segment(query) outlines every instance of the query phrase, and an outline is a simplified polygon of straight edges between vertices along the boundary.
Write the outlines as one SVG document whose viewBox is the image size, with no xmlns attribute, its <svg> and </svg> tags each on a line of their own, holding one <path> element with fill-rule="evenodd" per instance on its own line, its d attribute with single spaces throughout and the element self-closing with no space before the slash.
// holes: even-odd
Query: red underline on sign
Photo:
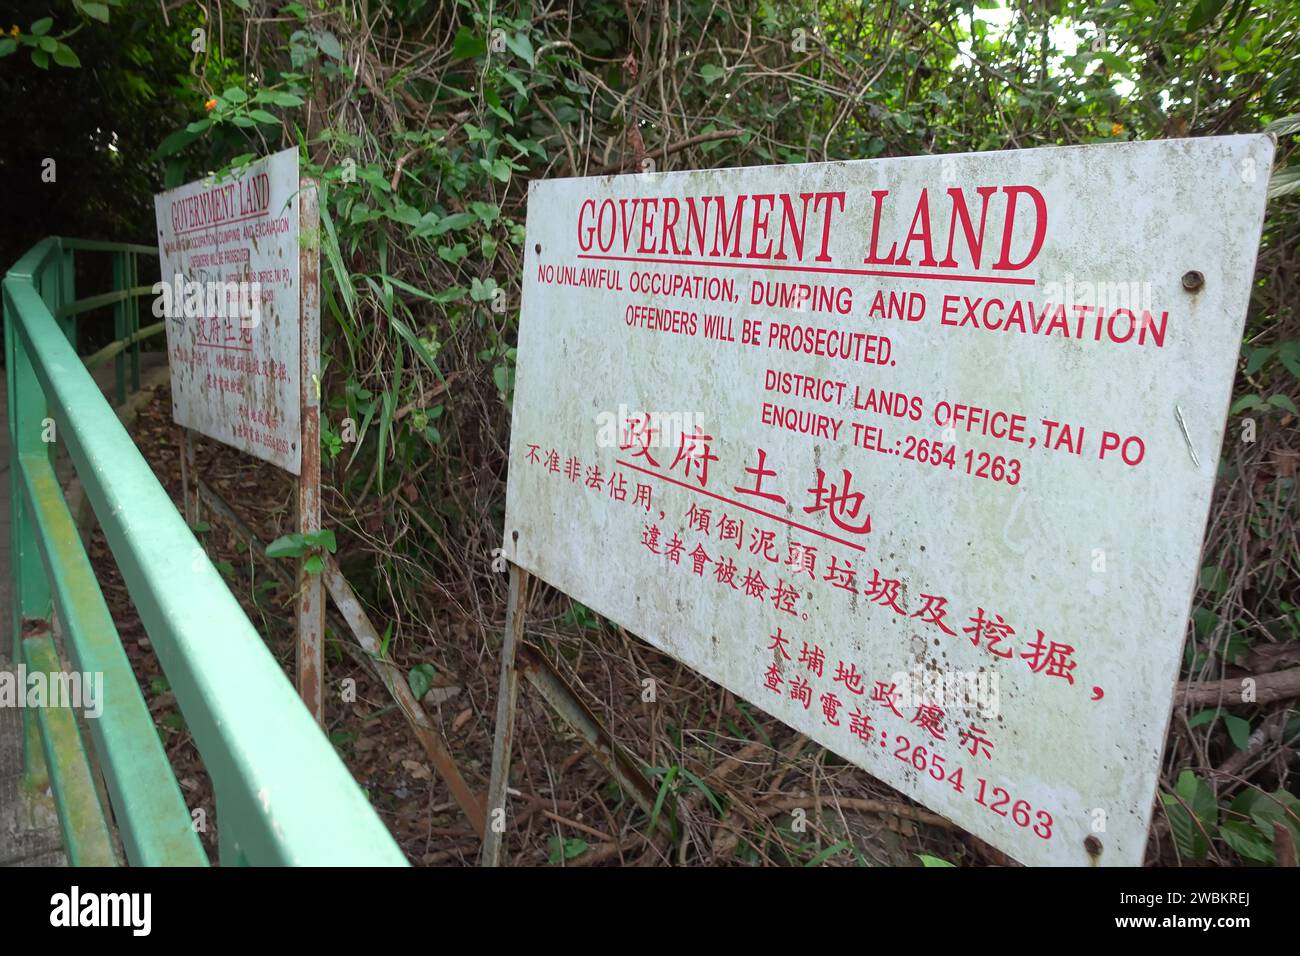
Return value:
<svg viewBox="0 0 1300 956">
<path fill-rule="evenodd" d="M 1020 285 L 1036 285 L 1036 279 L 942 273 L 927 273 L 903 271 L 855 269 L 769 264 L 746 262 L 720 262 L 588 254 L 578 253 L 577 259 L 689 266 L 765 270 L 852 276 L 873 276 L 936 280 L 979 282 L 997 284 Z"/>
<path fill-rule="evenodd" d="M 244 352 L 253 352 L 252 346 L 245 347 L 226 345 L 205 343 L 196 343 L 197 347 L 202 348 L 237 351 Z"/>
<path fill-rule="evenodd" d="M 203 230 L 220 228 L 226 226 L 243 222 L 253 219 L 264 218 L 269 215 L 269 211 L 255 214 L 232 220 L 225 220 L 221 222 L 202 225 L 185 230 L 178 231 L 173 234 L 176 236 L 180 236 Z"/>
<path fill-rule="evenodd" d="M 820 537 L 846 546 L 865 553 L 865 546 L 837 537 L 820 530 L 794 521 L 782 516 L 773 514 L 715 493 L 701 487 L 689 484 L 617 458 L 615 463 L 623 466 L 717 500 L 768 518 Z"/>
</svg>

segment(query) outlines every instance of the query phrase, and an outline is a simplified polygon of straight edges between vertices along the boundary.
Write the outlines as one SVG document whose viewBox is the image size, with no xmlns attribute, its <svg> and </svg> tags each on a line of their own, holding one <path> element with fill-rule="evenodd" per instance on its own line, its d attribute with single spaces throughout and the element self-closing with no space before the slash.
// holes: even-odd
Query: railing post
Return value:
<svg viewBox="0 0 1300 956">
<path fill-rule="evenodd" d="M 60 259 L 59 307 L 68 305 L 76 301 L 75 286 L 75 253 L 73 249 L 61 250 Z M 60 321 L 60 325 L 65 335 L 75 350 L 77 346 L 77 315 L 64 316 Z"/>
<path fill-rule="evenodd" d="M 138 392 L 141 386 L 140 379 L 141 372 L 140 361 L 140 343 L 137 337 L 140 328 L 139 313 L 139 303 L 133 295 L 124 302 L 127 313 L 127 327 L 133 340 L 131 347 L 131 370 L 132 392 Z M 138 255 L 134 252 L 127 252 L 127 279 L 125 288 L 129 292 L 139 284 L 138 273 Z"/>
<path fill-rule="evenodd" d="M 17 327 L 19 321 L 8 294 L 4 298 L 4 316 L 9 430 L 11 625 L 13 637 L 11 659 L 16 665 L 24 661 L 23 645 L 24 631 L 29 623 L 33 631 L 49 629 L 52 614 L 51 591 L 45 575 L 35 531 L 25 510 L 21 458 L 51 454 L 54 444 L 44 442 L 45 421 L 48 416 L 46 399 L 22 343 Z M 24 768 L 30 780 L 38 785 L 44 785 L 44 762 L 34 717 L 30 709 L 24 708 Z M 48 281 L 51 263 L 58 271 L 56 276 L 62 284 L 63 259 L 61 255 L 47 258 L 34 277 L 34 283 L 47 303 L 57 302 L 58 293 Z"/>
<path fill-rule="evenodd" d="M 125 373 L 126 363 L 125 349 L 119 351 L 114 360 L 115 367 L 116 403 L 119 407 L 124 404 L 126 395 Z M 126 253 L 119 251 L 112 253 L 112 284 L 115 291 L 127 287 L 127 272 Z M 123 342 L 127 334 L 127 322 L 126 301 L 121 301 L 113 304 L 114 336 L 116 341 Z"/>
</svg>

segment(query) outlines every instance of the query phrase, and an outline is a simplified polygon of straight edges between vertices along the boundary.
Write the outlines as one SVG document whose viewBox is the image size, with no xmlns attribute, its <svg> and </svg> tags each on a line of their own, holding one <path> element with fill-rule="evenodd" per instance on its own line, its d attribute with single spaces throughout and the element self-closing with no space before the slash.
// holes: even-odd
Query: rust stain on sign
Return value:
<svg viewBox="0 0 1300 956">
<path fill-rule="evenodd" d="M 155 301 L 155 316 L 166 319 L 174 421 L 299 475 L 302 452 L 301 439 L 300 289 L 304 289 L 299 260 L 299 185 L 297 149 L 291 149 L 263 158 L 218 180 L 196 181 L 154 197 L 163 288 Z"/>
<path fill-rule="evenodd" d="M 1029 864 L 1136 865 L 1142 859 L 1263 216 L 1273 145 L 1267 136 L 1234 137 L 536 182 L 530 188 L 504 544 L 505 557 L 1018 859 Z"/>
</svg>

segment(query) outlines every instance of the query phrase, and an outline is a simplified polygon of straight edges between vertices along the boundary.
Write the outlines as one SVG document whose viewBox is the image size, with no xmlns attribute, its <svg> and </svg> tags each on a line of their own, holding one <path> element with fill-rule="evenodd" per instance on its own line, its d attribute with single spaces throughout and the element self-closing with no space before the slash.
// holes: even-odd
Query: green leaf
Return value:
<svg viewBox="0 0 1300 956">
<path fill-rule="evenodd" d="M 238 87 L 230 87 L 224 91 L 221 98 L 230 103 L 235 104 L 241 104 L 247 100 L 247 95 L 243 89 Z"/>
<path fill-rule="evenodd" d="M 706 84 L 712 84 L 717 82 L 725 76 L 725 71 L 719 66 L 712 64 L 705 64 L 700 68 L 700 73 Z"/>
<path fill-rule="evenodd" d="M 1191 815 L 1183 805 L 1171 794 L 1163 792 L 1160 794 L 1170 825 L 1170 830 L 1180 855 L 1193 860 L 1198 859 L 1206 853 L 1206 844 L 1199 833 Z"/>
<path fill-rule="evenodd" d="M 352 282 L 350 273 L 344 265 L 333 220 L 325 203 L 321 202 L 319 206 L 322 224 L 325 228 L 325 240 L 322 244 L 334 278 L 336 287 L 343 299 L 349 317 L 355 324 L 357 292 Z"/>
<path fill-rule="evenodd" d="M 453 214 L 440 220 L 430 233 L 430 237 L 436 237 L 446 232 L 460 230 L 474 223 L 477 218 L 474 214 L 464 212 Z"/>
<path fill-rule="evenodd" d="M 65 44 L 60 42 L 53 52 L 53 58 L 56 63 L 62 66 L 70 68 L 79 68 L 81 63 L 75 52 Z"/>
<path fill-rule="evenodd" d="M 1175 794 L 1161 793 L 1178 850 L 1184 857 L 1194 860 L 1204 859 L 1209 846 L 1205 833 L 1218 825 L 1218 807 L 1212 790 L 1189 769 L 1184 769 L 1176 782 Z"/>
<path fill-rule="evenodd" d="M 1251 350 L 1246 360 L 1245 371 L 1246 375 L 1253 375 L 1260 370 L 1273 355 L 1275 350 L 1272 346 L 1255 348 Z"/>
<path fill-rule="evenodd" d="M 305 543 L 309 546 L 315 548 L 320 548 L 332 554 L 336 552 L 337 545 L 336 538 L 334 531 L 329 529 L 324 529 L 305 535 Z"/>
<path fill-rule="evenodd" d="M 535 52 L 527 32 L 521 32 L 513 35 L 507 34 L 504 39 L 508 48 L 531 66 L 535 63 Z"/>
<path fill-rule="evenodd" d="M 1109 51 L 1100 51 L 1095 55 L 1111 72 L 1122 73 L 1128 72 L 1129 67 L 1129 63 L 1117 54 Z"/>
<path fill-rule="evenodd" d="M 421 663 L 412 668 L 407 675 L 408 685 L 415 699 L 419 701 L 426 695 L 433 685 L 435 674 L 434 668 L 429 663 Z"/>
<path fill-rule="evenodd" d="M 699 777 L 684 767 L 681 770 L 682 775 L 707 799 L 717 813 L 722 814 L 723 807 L 718 797 L 710 787 Z"/>
<path fill-rule="evenodd" d="M 510 366 L 503 364 L 497 364 L 493 370 L 493 375 L 494 383 L 503 396 L 509 397 L 512 391 L 514 383 L 514 371 Z"/>
<path fill-rule="evenodd" d="M 552 865 L 560 865 L 562 862 L 576 858 L 588 849 L 588 844 L 584 840 L 577 838 L 570 838 L 564 839 L 558 836 L 552 836 L 549 841 L 549 860 Z"/>
<path fill-rule="evenodd" d="M 31 59 L 34 65 L 41 69 L 48 69 L 49 63 L 49 54 L 41 49 L 33 49 L 31 52 Z"/>
<path fill-rule="evenodd" d="M 1268 199 L 1277 199 L 1300 189 L 1300 165 L 1292 165 L 1274 171 L 1271 177 L 1268 193 Z"/>
<path fill-rule="evenodd" d="M 1253 790 L 1243 794 L 1243 798 L 1249 796 L 1249 803 L 1241 808 L 1241 812 L 1247 813 L 1257 828 L 1271 839 L 1274 824 L 1279 823 L 1289 827 L 1296 842 L 1300 844 L 1300 799 L 1282 789 L 1278 789 L 1271 794 Z M 1240 801 L 1234 801 L 1233 808 L 1237 811 Z"/>
<path fill-rule="evenodd" d="M 1234 715 L 1225 715 L 1224 722 L 1230 737 L 1239 750 L 1246 751 L 1249 745 L 1250 725 L 1249 721 Z"/>
<path fill-rule="evenodd" d="M 1300 130 L 1300 114 L 1294 114 L 1274 121 L 1265 127 L 1265 132 L 1269 132 L 1279 137 L 1295 133 Z"/>
<path fill-rule="evenodd" d="M 1199 0 L 1188 17 L 1185 28 L 1185 32 L 1190 33 L 1198 30 L 1213 20 L 1226 4 L 1226 0 Z"/>
<path fill-rule="evenodd" d="M 304 104 L 304 100 L 299 95 L 284 91 L 268 91 L 268 99 L 274 105 L 282 107 L 297 107 Z"/>
<path fill-rule="evenodd" d="M 1249 824 L 1241 821 L 1230 821 L 1219 826 L 1219 834 L 1226 844 L 1243 858 L 1257 862 L 1272 865 L 1276 860 L 1270 840 L 1266 840 L 1260 832 Z"/>
<path fill-rule="evenodd" d="M 266 549 L 267 557 L 299 557 L 307 551 L 307 545 L 304 535 L 300 533 L 292 533 L 280 537 L 271 542 Z"/>
<path fill-rule="evenodd" d="M 323 31 L 316 36 L 316 42 L 319 49 L 328 56 L 337 62 L 341 62 L 343 58 L 343 54 L 340 43 L 335 35 L 329 31 Z"/>
<path fill-rule="evenodd" d="M 955 868 L 955 864 L 949 862 L 934 856 L 923 854 L 916 854 L 924 867 L 951 868 Z"/>
<path fill-rule="evenodd" d="M 454 265 L 460 261 L 468 255 L 468 248 L 465 243 L 457 243 L 453 245 L 443 246 L 438 249 L 438 254 L 440 258 Z"/>
<path fill-rule="evenodd" d="M 1197 636 L 1203 639 L 1208 637 L 1219 624 L 1219 617 L 1211 609 L 1199 607 L 1193 611 L 1193 619 Z"/>
<path fill-rule="evenodd" d="M 382 491 L 389 438 L 392 430 L 391 426 L 396 408 L 395 403 L 395 391 L 400 388 L 401 354 L 400 352 L 397 373 L 397 381 L 392 389 L 383 393 L 381 397 L 381 408 L 379 428 L 377 440 L 377 488 Z"/>
<path fill-rule="evenodd" d="M 182 129 L 171 134 L 159 145 L 154 154 L 154 159 L 162 159 L 177 153 L 196 138 L 195 134 L 186 129 Z"/>
<path fill-rule="evenodd" d="M 404 322 L 394 316 L 390 321 L 393 327 L 403 339 L 416 353 L 421 360 L 439 379 L 445 383 L 443 374 L 422 342 L 418 339 Z"/>
<path fill-rule="evenodd" d="M 1207 565 L 1201 569 L 1199 585 L 1201 589 L 1209 590 L 1216 593 L 1222 593 L 1227 590 L 1228 576 L 1220 567 L 1213 565 Z"/>
<path fill-rule="evenodd" d="M 455 36 L 453 47 L 453 59 L 466 59 L 478 57 L 486 53 L 487 47 L 485 40 L 471 31 L 468 27 L 462 26 Z"/>
<path fill-rule="evenodd" d="M 17 49 L 17 40 L 11 37 L 0 38 L 0 58 L 11 54 Z"/>
<path fill-rule="evenodd" d="M 1230 415 L 1237 415 L 1244 411 L 1258 407 L 1264 404 L 1262 397 L 1257 394 L 1252 393 L 1244 395 L 1235 401 L 1230 408 Z"/>
<path fill-rule="evenodd" d="M 108 23 L 110 16 L 109 9 L 106 4 L 95 2 L 84 2 L 80 4 L 80 9 L 89 16 L 103 23 Z"/>
<path fill-rule="evenodd" d="M 815 868 L 819 866 L 831 857 L 847 849 L 851 848 L 852 844 L 847 841 L 841 841 L 826 848 L 820 852 L 803 865 L 807 868 Z"/>
<path fill-rule="evenodd" d="M 264 124 L 273 125 L 279 125 L 280 119 L 267 111 L 260 109 L 254 109 L 250 111 L 249 116 L 256 121 Z"/>
<path fill-rule="evenodd" d="M 1296 379 L 1300 379 L 1300 341 L 1290 340 L 1279 346 L 1277 350 L 1278 357 L 1282 364 Z"/>
<path fill-rule="evenodd" d="M 1281 408 L 1293 414 L 1300 414 L 1300 412 L 1292 399 L 1287 395 L 1279 393 L 1269 397 L 1268 404 L 1271 406 Z"/>
<path fill-rule="evenodd" d="M 304 570 L 307 574 L 312 575 L 320 574 L 324 569 L 324 560 L 320 555 L 314 554 L 307 557 L 304 563 Z"/>
<path fill-rule="evenodd" d="M 675 766 L 668 769 L 661 784 L 651 813 L 649 830 L 654 831 L 672 783 L 678 772 L 679 768 Z"/>
<path fill-rule="evenodd" d="M 52 18 L 46 17 L 33 22 L 29 32 L 32 36 L 40 37 L 48 33 L 52 25 Z"/>
</svg>

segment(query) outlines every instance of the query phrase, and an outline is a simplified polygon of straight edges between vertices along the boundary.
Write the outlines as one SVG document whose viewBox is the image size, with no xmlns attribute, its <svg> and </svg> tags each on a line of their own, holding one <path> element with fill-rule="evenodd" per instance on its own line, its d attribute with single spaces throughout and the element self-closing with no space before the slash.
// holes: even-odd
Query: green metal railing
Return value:
<svg viewBox="0 0 1300 956">
<path fill-rule="evenodd" d="M 139 452 L 87 370 L 87 362 L 118 358 L 118 396 L 125 396 L 125 353 L 131 352 L 132 382 L 139 383 L 138 344 L 152 331 L 138 326 L 138 299 L 151 290 L 137 287 L 137 256 L 154 253 L 149 247 L 46 238 L 6 273 L 3 295 L 10 462 L 13 659 L 32 672 L 58 673 L 64 669 L 53 629 L 55 609 L 64 650 L 77 672 L 102 674 L 102 716 L 85 719 L 92 747 L 87 747 L 72 709 L 49 706 L 25 710 L 24 768 L 32 784 L 53 791 L 70 863 L 117 864 L 115 827 L 128 863 L 139 865 L 206 865 L 207 859 L 54 472 L 54 438 L 66 448 L 213 782 L 219 854 L 223 865 L 403 865 L 403 856 Z M 74 254 L 77 250 L 113 253 L 115 292 L 74 302 Z M 85 362 L 74 351 L 76 317 L 81 311 L 114 306 L 116 342 Z"/>
</svg>

